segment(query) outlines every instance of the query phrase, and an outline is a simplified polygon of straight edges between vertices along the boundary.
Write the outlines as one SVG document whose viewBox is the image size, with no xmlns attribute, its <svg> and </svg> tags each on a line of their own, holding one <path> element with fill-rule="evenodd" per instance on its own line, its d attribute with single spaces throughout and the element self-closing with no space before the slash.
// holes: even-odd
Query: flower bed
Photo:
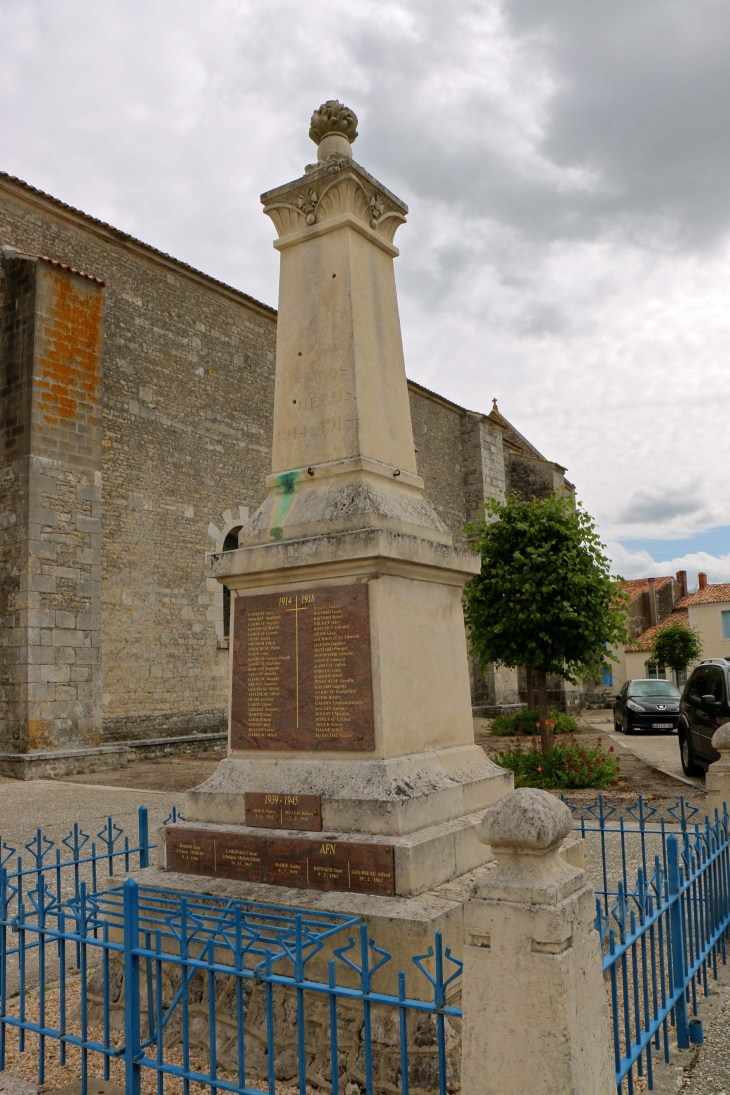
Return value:
<svg viewBox="0 0 730 1095">
<path fill-rule="evenodd" d="M 618 783 L 620 767 L 613 753 L 613 745 L 605 752 L 599 737 L 596 747 L 587 747 L 579 743 L 572 737 L 555 741 L 543 752 L 539 738 L 533 738 L 528 746 L 519 739 L 514 740 L 504 749 L 491 756 L 499 766 L 513 771 L 515 787 L 562 788 L 570 789 L 581 788 L 604 789 Z"/>
</svg>

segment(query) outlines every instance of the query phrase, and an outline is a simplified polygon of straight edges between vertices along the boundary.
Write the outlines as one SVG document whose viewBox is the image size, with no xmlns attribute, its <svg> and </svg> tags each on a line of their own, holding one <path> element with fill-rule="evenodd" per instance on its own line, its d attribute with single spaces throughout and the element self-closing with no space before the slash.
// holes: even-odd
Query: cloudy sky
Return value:
<svg viewBox="0 0 730 1095">
<path fill-rule="evenodd" d="M 275 306 L 278 263 L 271 224 L 260 212 L 259 193 L 298 176 L 317 153 L 307 136 L 310 112 L 326 98 L 340 98 L 361 120 L 354 156 L 410 205 L 409 224 L 398 233 L 397 276 L 409 377 L 473 409 L 488 410 L 495 395 L 501 411 L 549 457 L 565 465 L 586 507 L 595 516 L 619 572 L 631 576 L 688 569 L 691 584 L 703 568 L 712 581 L 730 581 L 730 432 L 728 425 L 730 325 L 730 5 L 724 0 L 334 0 L 323 6 L 275 0 L 0 0 L 0 167 Z"/>
</svg>

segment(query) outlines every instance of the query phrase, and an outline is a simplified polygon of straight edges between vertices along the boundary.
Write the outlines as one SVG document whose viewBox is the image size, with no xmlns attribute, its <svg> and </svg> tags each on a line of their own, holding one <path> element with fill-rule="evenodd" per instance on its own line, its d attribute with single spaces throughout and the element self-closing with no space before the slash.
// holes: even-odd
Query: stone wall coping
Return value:
<svg viewBox="0 0 730 1095">
<path fill-rule="evenodd" d="M 0 762 L 42 762 L 50 760 L 126 752 L 128 748 L 127 744 L 117 743 L 112 745 L 63 749 L 59 750 L 38 751 L 27 753 L 0 753 Z"/>
</svg>

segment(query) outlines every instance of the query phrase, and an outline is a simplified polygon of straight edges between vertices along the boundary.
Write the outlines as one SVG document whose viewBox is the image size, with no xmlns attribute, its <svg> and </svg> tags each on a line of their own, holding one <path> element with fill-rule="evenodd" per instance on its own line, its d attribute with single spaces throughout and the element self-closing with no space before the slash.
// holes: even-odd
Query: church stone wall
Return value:
<svg viewBox="0 0 730 1095">
<path fill-rule="evenodd" d="M 107 284 L 103 359 L 103 409 L 100 476 L 103 686 L 103 731 L 106 741 L 163 736 L 225 728 L 227 652 L 222 641 L 222 589 L 203 577 L 204 552 L 220 549 L 222 536 L 263 500 L 264 480 L 270 469 L 276 322 L 275 311 L 5 176 L 0 176 L 0 243 L 34 255 L 46 255 L 103 279 Z M 17 480 L 2 479 L 4 498 L 0 523 L 18 506 L 6 496 L 18 488 Z M 6 529 L 5 558 L 19 533 Z"/>
<path fill-rule="evenodd" d="M 2 671 L 0 753 L 14 753 L 101 743 L 101 549 L 99 504 L 101 499 L 101 349 L 103 334 L 103 286 L 74 272 L 28 257 L 7 255 L 2 263 L 2 467 L 3 479 L 2 518 L 10 579 L 3 587 Z"/>
<path fill-rule="evenodd" d="M 99 465 L 79 470 L 61 455 L 56 465 L 26 462 L 8 471 L 16 457 L 7 456 L 0 472 L 0 528 L 3 569 L 0 585 L 3 636 L 2 702 L 19 701 L 14 661 L 28 660 L 28 637 L 8 626 L 20 593 L 29 547 L 26 530 L 40 521 L 42 543 L 33 565 L 42 568 L 39 611 L 51 611 L 54 592 L 78 575 L 51 574 L 49 567 L 67 565 L 42 554 L 60 550 L 65 534 L 81 535 L 73 514 L 89 519 L 84 542 L 71 545 L 88 581 L 100 584 L 100 609 L 78 605 L 72 612 L 85 645 L 66 644 L 57 669 L 57 655 L 41 650 L 42 665 L 28 668 L 26 700 L 33 693 L 47 716 L 51 693 L 77 704 L 98 693 L 100 655 L 104 742 L 166 737 L 226 728 L 228 642 L 224 635 L 222 588 L 204 577 L 204 553 L 222 550 L 225 535 L 236 532 L 263 500 L 271 459 L 276 323 L 275 310 L 0 172 L 0 244 L 34 256 L 46 256 L 105 281 L 104 340 L 101 361 Z M 504 440 L 511 427 L 503 420 L 472 413 L 412 382 L 408 385 L 418 470 L 425 482 L 425 493 L 458 542 L 464 543 L 463 525 L 481 514 L 485 498 L 500 496 L 519 477 Z M 498 705 L 513 702 L 517 683 L 514 671 L 483 675 L 471 665 L 475 700 Z M 23 729 L 17 719 L 0 751 L 52 747 L 64 738 L 41 722 Z M 16 285 L 13 318 L 17 353 L 23 354 L 23 308 L 34 309 L 35 280 L 30 281 L 21 307 L 22 285 Z M 27 391 L 10 385 L 5 403 L 8 437 L 16 427 Z M 532 473 L 546 483 L 557 475 L 556 466 L 540 461 Z M 41 643 L 72 629 L 48 620 Z M 37 265 L 59 277 L 79 279 L 78 275 L 41 262 Z M 99 718 L 92 719 L 79 746 L 96 739 Z M 93 622 L 101 618 L 101 645 L 86 632 Z M 87 425 L 78 418 L 73 429 L 82 434 Z M 12 436 L 24 445 L 22 430 Z"/>
<path fill-rule="evenodd" d="M 424 495 L 451 531 L 456 545 L 464 543 L 463 528 L 469 517 L 466 505 L 464 482 L 465 471 L 463 462 L 462 427 L 463 409 L 414 384 L 409 383 L 409 396 L 418 474 L 424 479 Z"/>
</svg>

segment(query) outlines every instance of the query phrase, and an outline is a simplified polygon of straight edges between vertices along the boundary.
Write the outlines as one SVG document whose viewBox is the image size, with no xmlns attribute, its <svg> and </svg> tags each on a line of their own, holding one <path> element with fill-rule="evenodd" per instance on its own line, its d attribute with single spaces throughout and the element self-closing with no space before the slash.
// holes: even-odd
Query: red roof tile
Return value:
<svg viewBox="0 0 730 1095">
<path fill-rule="evenodd" d="M 656 632 L 670 624 L 681 623 L 689 627 L 689 615 L 687 610 L 678 610 L 675 608 L 662 622 L 649 628 L 639 636 L 633 640 L 624 648 L 626 652 L 639 652 L 648 650 Z"/>
<path fill-rule="evenodd" d="M 638 578 L 640 579 L 626 580 L 620 583 L 620 588 L 624 589 L 629 595 L 630 599 L 633 600 L 649 589 L 649 578 Z M 673 580 L 671 577 L 665 576 L 653 578 L 656 590 L 663 588 L 667 583 Z"/>
<path fill-rule="evenodd" d="M 705 588 L 689 594 L 678 601 L 676 605 L 682 607 L 703 604 L 710 604 L 730 602 L 730 583 L 706 585 Z"/>
</svg>

